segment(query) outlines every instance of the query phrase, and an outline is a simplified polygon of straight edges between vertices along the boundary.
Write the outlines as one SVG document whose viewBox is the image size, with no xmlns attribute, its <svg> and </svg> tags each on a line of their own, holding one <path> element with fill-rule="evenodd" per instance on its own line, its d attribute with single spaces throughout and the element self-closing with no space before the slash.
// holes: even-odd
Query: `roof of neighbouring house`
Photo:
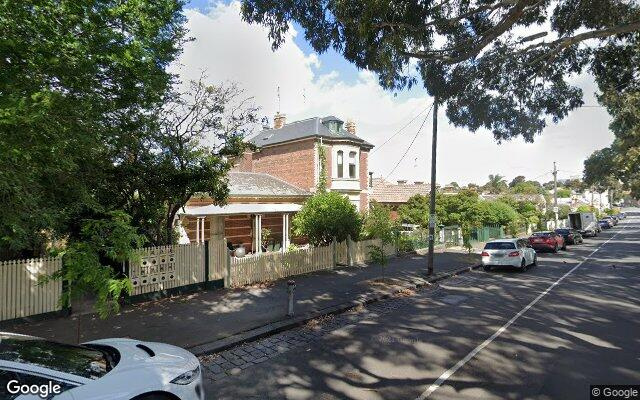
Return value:
<svg viewBox="0 0 640 400">
<path fill-rule="evenodd" d="M 346 140 L 357 143 L 364 147 L 373 148 L 374 145 L 355 135 L 347 131 L 344 127 L 343 121 L 334 116 L 329 116 L 325 117 L 315 117 L 286 124 L 280 128 L 265 129 L 248 141 L 259 147 L 267 146 L 290 141 L 307 138 L 316 137 L 333 140 Z M 325 123 L 330 121 L 336 121 L 342 124 L 337 132 L 331 131 Z"/>
<path fill-rule="evenodd" d="M 228 172 L 229 182 L 230 197 L 304 197 L 311 196 L 312 193 L 292 185 L 281 179 L 265 173 L 245 172 Z"/>
<path fill-rule="evenodd" d="M 424 195 L 428 195 L 430 190 L 429 188 L 429 184 L 421 183 L 408 183 L 398 184 L 386 181 L 382 178 L 374 178 L 371 199 L 381 203 L 405 203 L 413 196 L 417 194 Z"/>
</svg>

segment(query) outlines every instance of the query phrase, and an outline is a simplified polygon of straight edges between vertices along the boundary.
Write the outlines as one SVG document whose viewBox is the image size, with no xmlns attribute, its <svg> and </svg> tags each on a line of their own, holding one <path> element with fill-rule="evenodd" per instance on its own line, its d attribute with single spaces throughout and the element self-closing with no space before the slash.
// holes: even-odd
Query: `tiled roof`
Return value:
<svg viewBox="0 0 640 400">
<path fill-rule="evenodd" d="M 429 184 L 422 183 L 416 184 L 412 183 L 398 184 L 388 182 L 381 178 L 374 178 L 371 199 L 381 203 L 405 203 L 413 196 L 417 194 L 424 195 L 429 195 Z"/>
<path fill-rule="evenodd" d="M 343 127 L 337 132 L 333 132 L 322 122 L 333 121 L 343 121 L 333 116 L 326 117 L 315 117 L 303 120 L 291 122 L 278 129 L 265 129 L 248 141 L 259 147 L 281 143 L 304 138 L 319 137 L 327 139 L 347 140 L 358 143 L 366 147 L 374 147 L 372 144 L 357 136 L 348 132 Z"/>
<path fill-rule="evenodd" d="M 245 197 L 249 196 L 268 197 L 272 197 L 311 196 L 311 193 L 299 188 L 271 175 L 265 173 L 243 172 L 229 172 L 229 181 L 230 197 Z"/>
</svg>

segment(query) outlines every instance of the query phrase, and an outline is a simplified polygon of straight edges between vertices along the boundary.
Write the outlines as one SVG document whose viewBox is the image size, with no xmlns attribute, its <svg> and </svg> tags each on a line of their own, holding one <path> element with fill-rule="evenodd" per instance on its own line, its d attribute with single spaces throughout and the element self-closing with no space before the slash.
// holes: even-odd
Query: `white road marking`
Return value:
<svg viewBox="0 0 640 400">
<path fill-rule="evenodd" d="M 494 340 L 504 332 L 521 316 L 532 307 L 546 295 L 556 286 L 583 264 L 601 248 L 623 231 L 626 227 L 626 224 L 622 229 L 599 246 L 593 251 L 582 261 L 567 272 L 545 290 L 507 322 L 493 334 L 470 352 L 462 359 L 452 367 L 446 371 L 419 396 L 415 400 L 422 400 L 426 399 L 463 366 L 474 357 Z"/>
</svg>

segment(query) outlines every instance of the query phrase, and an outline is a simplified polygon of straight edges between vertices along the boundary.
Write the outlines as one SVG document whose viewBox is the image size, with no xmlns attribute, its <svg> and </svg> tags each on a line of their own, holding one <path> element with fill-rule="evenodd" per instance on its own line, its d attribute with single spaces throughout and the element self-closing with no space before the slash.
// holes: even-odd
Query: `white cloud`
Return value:
<svg viewBox="0 0 640 400">
<path fill-rule="evenodd" d="M 186 12 L 190 34 L 195 40 L 187 45 L 181 59 L 179 72 L 184 80 L 197 78 L 204 69 L 212 82 L 235 81 L 262 107 L 261 114 L 271 118 L 278 109 L 277 88 L 280 87 L 280 108 L 290 121 L 316 116 L 336 115 L 344 119 L 352 119 L 356 122 L 359 135 L 375 144 L 380 144 L 431 103 L 431 99 L 419 96 L 420 92 L 416 90 L 409 96 L 397 96 L 381 89 L 374 74 L 366 71 L 359 72 L 356 82 L 343 82 L 339 71 L 321 74 L 317 71 L 322 60 L 315 54 L 306 55 L 291 39 L 297 34 L 292 28 L 289 38 L 281 48 L 273 52 L 265 28 L 241 21 L 239 3 L 215 4 L 206 16 L 194 9 Z M 497 145 L 489 132 L 483 131 L 475 134 L 450 126 L 441 110 L 439 122 L 438 182 L 484 183 L 488 174 L 499 173 L 510 178 L 522 174 L 529 178 L 550 179 L 550 175 L 539 177 L 551 169 L 553 161 L 558 161 L 561 178 L 581 173 L 583 160 L 594 150 L 608 145 L 613 138 L 608 129 L 609 116 L 602 108 L 583 108 L 573 112 L 558 125 L 550 125 L 533 145 L 519 140 Z M 390 179 L 429 180 L 431 118 L 429 118 L 410 151 Z M 423 120 L 419 117 L 398 136 L 370 158 L 370 169 L 378 176 L 386 176 L 403 154 Z M 580 77 L 577 81 L 585 90 L 586 104 L 596 104 L 592 94 L 595 90 L 593 80 L 587 77 Z"/>
</svg>

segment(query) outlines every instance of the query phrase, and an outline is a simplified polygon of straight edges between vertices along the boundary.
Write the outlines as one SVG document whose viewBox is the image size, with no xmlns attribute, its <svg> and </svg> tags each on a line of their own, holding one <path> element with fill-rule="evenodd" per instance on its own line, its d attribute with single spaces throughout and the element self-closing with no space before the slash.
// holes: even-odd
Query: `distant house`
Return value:
<svg viewBox="0 0 640 400">
<path fill-rule="evenodd" d="M 400 206 L 407 203 L 411 197 L 418 194 L 426 196 L 430 191 L 429 185 L 421 181 L 409 183 L 405 180 L 399 180 L 395 183 L 389 182 L 382 178 L 372 178 L 371 200 L 375 201 L 390 208 L 393 219 L 397 218 L 397 211 Z"/>
<path fill-rule="evenodd" d="M 213 200 L 205 194 L 193 196 L 179 214 L 181 243 L 201 243 L 217 235 L 224 238 L 235 247 L 242 245 L 250 252 L 260 251 L 260 246 L 263 242 L 263 229 L 269 229 L 270 235 L 267 245 L 268 249 L 285 249 L 291 241 L 290 232 L 290 220 L 292 215 L 301 209 L 301 204 L 313 194 L 268 174 L 236 171 L 228 173 L 230 193 L 227 204 L 222 206 L 213 205 Z"/>
<path fill-rule="evenodd" d="M 345 194 L 360 211 L 368 210 L 369 199 L 368 176 L 368 153 L 375 146 L 356 135 L 356 127 L 354 122 L 346 122 L 334 116 L 318 117 L 287 123 L 285 115 L 278 113 L 274 119 L 274 126 L 263 130 L 250 141 L 258 150 L 247 152 L 236 163 L 235 171 L 264 173 L 274 176 L 308 192 L 315 192 L 320 176 L 320 148 L 324 148 L 326 156 L 327 189 Z"/>
</svg>

